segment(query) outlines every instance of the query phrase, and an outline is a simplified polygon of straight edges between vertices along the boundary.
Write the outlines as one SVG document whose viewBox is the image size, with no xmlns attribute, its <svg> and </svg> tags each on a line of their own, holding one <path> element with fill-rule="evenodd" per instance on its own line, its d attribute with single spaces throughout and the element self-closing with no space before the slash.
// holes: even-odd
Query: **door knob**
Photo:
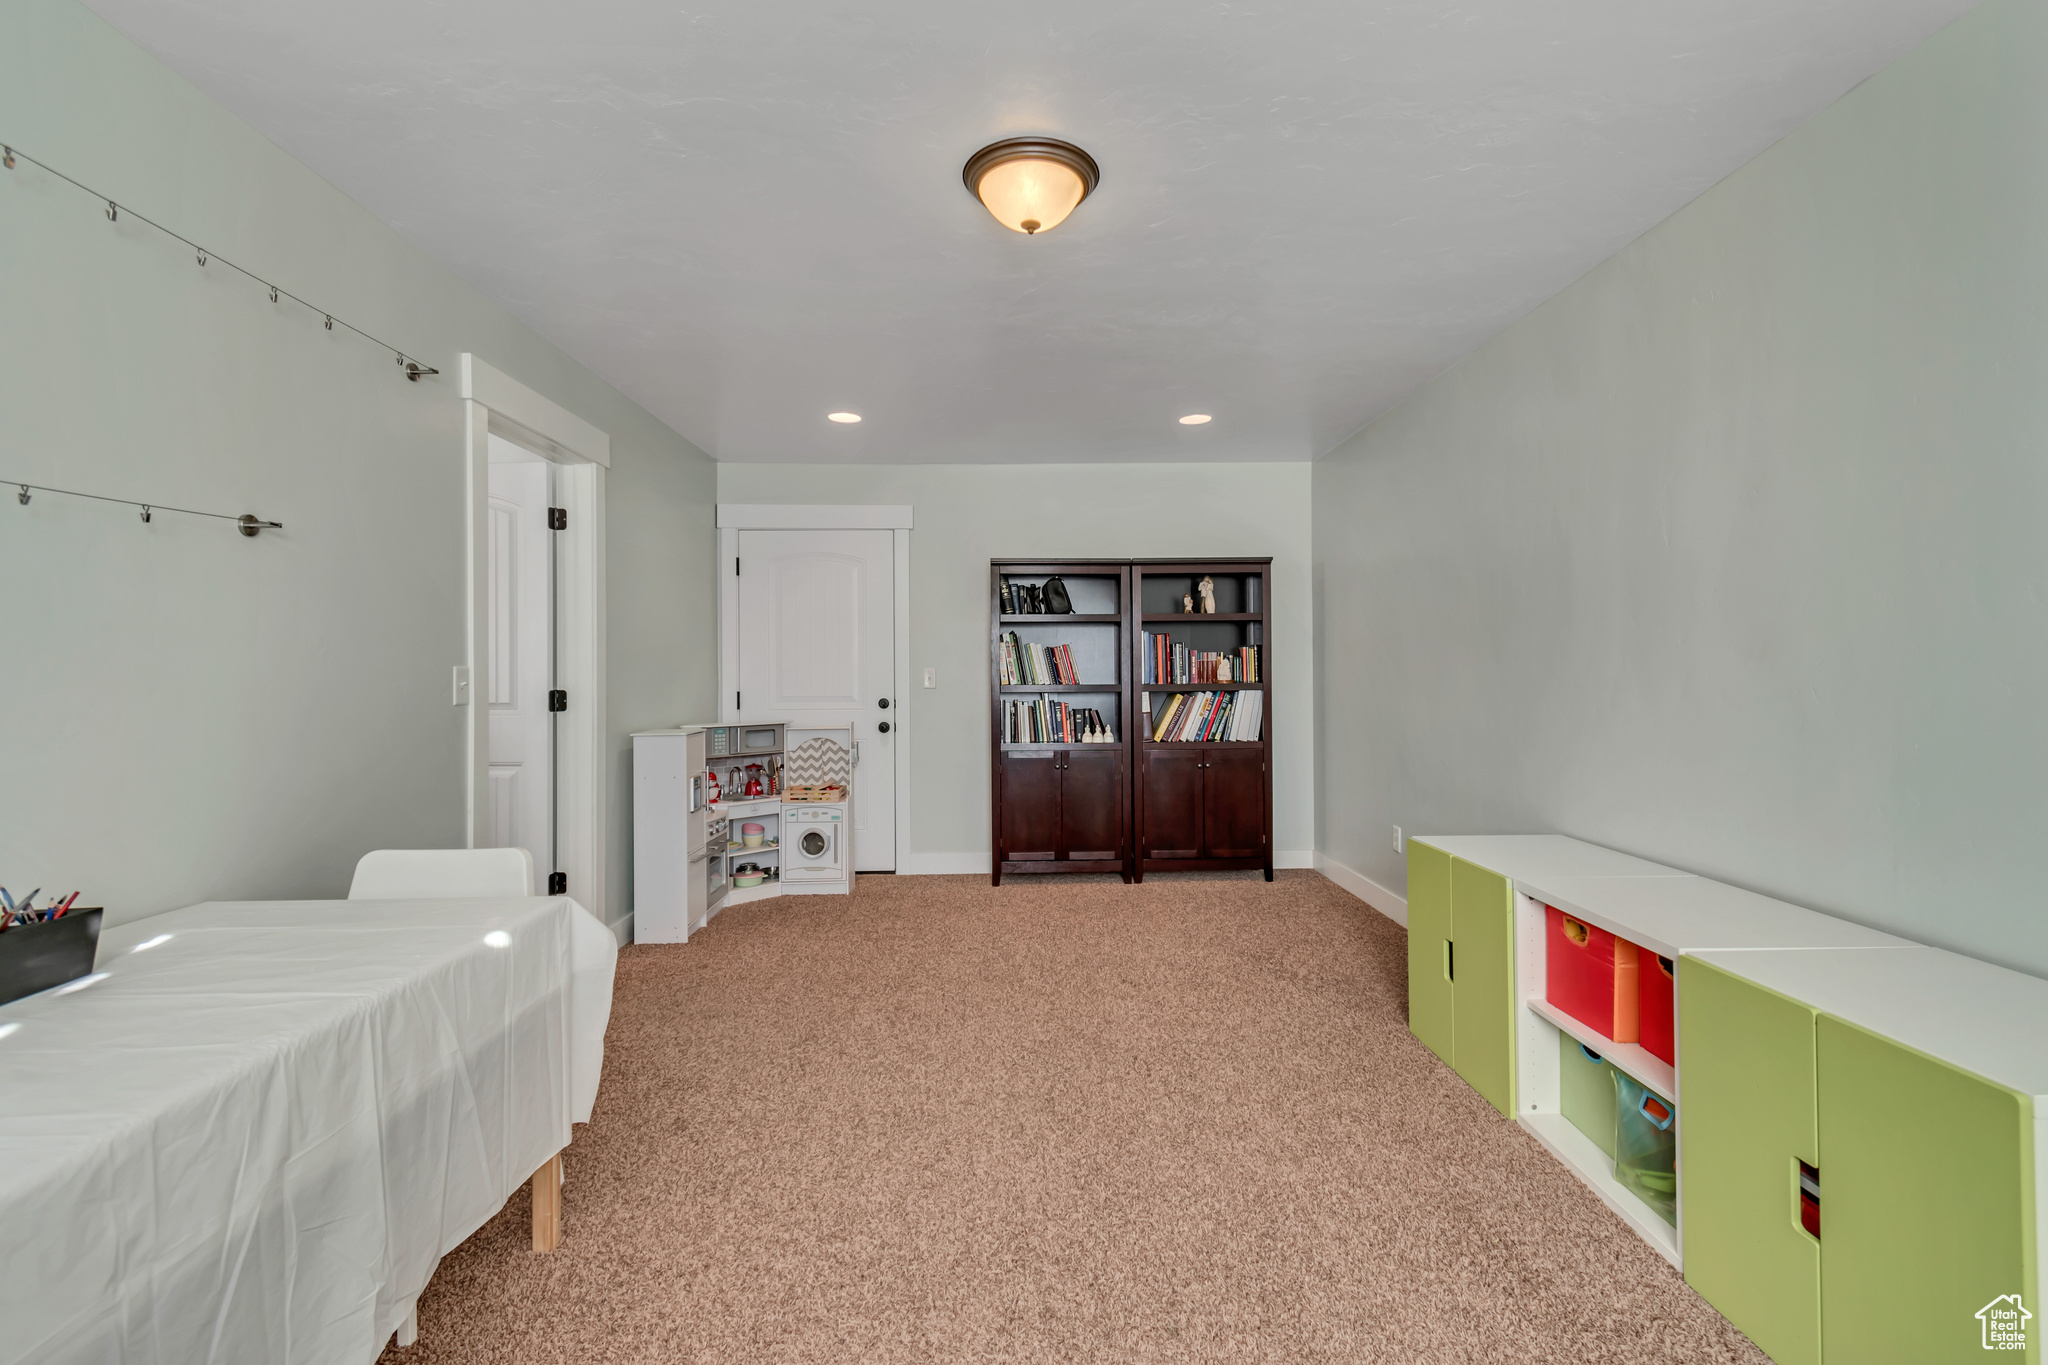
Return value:
<svg viewBox="0 0 2048 1365">
<path fill-rule="evenodd" d="M 882 709 L 888 709 L 891 704 L 889 698 L 883 698 L 878 700 L 878 706 Z"/>
<path fill-rule="evenodd" d="M 879 733 L 885 734 L 890 732 L 891 726 L 887 721 L 879 723 L 877 728 Z"/>
</svg>

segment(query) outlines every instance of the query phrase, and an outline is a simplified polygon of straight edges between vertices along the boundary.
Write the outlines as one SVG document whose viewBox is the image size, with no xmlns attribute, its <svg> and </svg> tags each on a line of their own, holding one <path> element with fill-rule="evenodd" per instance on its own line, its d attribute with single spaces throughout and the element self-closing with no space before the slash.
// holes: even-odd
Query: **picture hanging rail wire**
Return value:
<svg viewBox="0 0 2048 1365">
<path fill-rule="evenodd" d="M 48 164 L 10 145 L 0 144 L 0 169 L 14 170 L 18 159 L 29 163 L 101 201 L 109 222 L 117 222 L 123 212 L 192 249 L 200 269 L 216 264 L 232 269 L 267 289 L 272 302 L 289 299 L 323 318 L 327 330 L 332 331 L 337 325 L 392 353 L 408 380 L 417 382 L 422 375 L 439 375 L 438 369 L 421 363 L 388 343 L 336 317 L 331 313 L 203 247 L 175 231 L 97 191 Z"/>
<path fill-rule="evenodd" d="M 38 491 L 132 506 L 141 509 L 141 521 L 146 524 L 152 521 L 153 513 L 161 511 L 225 520 L 235 524 L 245 536 L 254 537 L 263 529 L 282 529 L 283 523 L 259 518 L 252 514 L 228 514 L 202 511 L 58 488 L 8 479 L 0 480 L 0 484 L 10 484 L 18 489 L 17 501 L 21 505 L 30 504 L 32 491 Z"/>
</svg>

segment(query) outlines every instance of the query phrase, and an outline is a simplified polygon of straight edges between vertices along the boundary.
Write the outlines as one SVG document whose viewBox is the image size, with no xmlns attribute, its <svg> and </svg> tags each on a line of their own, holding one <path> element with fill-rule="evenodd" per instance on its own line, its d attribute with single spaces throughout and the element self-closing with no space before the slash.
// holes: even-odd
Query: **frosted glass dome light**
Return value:
<svg viewBox="0 0 2048 1365">
<path fill-rule="evenodd" d="M 1047 138 L 1012 138 L 986 146 L 969 159 L 963 170 L 963 181 L 997 220 L 1011 230 L 1033 236 L 1056 227 L 1095 189 L 1101 174 L 1092 156 L 1072 144 Z"/>
</svg>

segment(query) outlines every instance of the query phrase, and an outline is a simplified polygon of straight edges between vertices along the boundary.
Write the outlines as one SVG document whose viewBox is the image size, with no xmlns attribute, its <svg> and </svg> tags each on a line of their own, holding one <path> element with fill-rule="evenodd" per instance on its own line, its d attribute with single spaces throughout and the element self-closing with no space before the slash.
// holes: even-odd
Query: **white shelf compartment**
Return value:
<svg viewBox="0 0 2048 1365">
<path fill-rule="evenodd" d="M 1574 1018 L 1541 997 L 1532 997 L 1525 1001 L 1526 1007 L 1561 1031 L 1575 1039 L 1651 1090 L 1675 1102 L 1680 1100 L 1676 1069 L 1637 1043 L 1616 1042 L 1603 1036 L 1595 1029 Z"/>
<path fill-rule="evenodd" d="M 1560 1113 L 1533 1113 L 1520 1116 L 1519 1123 L 1674 1267 L 1683 1268 L 1678 1231 L 1615 1178 L 1612 1161 L 1593 1142 Z"/>
</svg>

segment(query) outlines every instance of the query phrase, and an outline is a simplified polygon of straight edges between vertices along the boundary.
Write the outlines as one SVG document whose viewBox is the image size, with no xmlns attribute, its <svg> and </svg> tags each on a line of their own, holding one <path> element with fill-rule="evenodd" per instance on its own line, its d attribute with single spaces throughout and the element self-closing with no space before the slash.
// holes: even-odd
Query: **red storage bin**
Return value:
<svg viewBox="0 0 2048 1365">
<path fill-rule="evenodd" d="M 1639 1024 L 1638 950 L 1635 944 L 1547 906 L 1546 997 L 1551 1004 L 1617 1042 L 1638 1042 Z"/>
<path fill-rule="evenodd" d="M 1674 967 L 1673 960 L 1642 951 L 1639 955 L 1639 1042 L 1646 1050 L 1668 1064 L 1675 1064 Z"/>
</svg>

